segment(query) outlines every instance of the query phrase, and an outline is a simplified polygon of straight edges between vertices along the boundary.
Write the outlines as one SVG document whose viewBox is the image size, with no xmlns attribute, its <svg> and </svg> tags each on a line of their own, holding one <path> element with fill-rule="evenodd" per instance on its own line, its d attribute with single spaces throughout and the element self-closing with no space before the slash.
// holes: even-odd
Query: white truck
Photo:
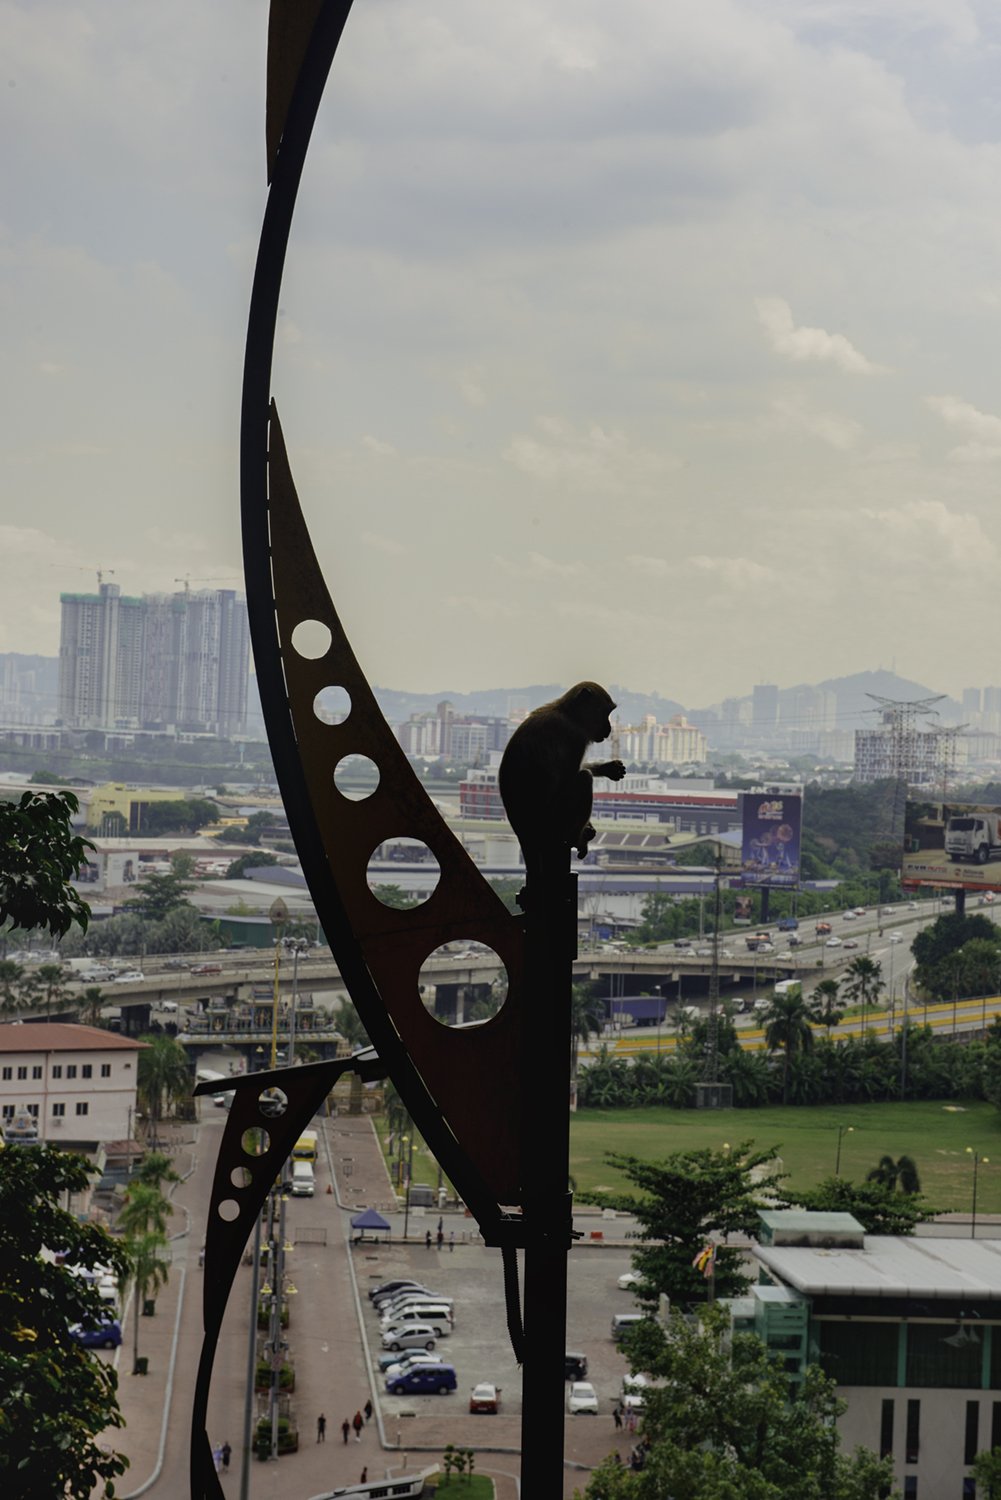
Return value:
<svg viewBox="0 0 1001 1500">
<path fill-rule="evenodd" d="M 945 850 L 950 860 L 956 863 L 967 858 L 983 865 L 993 858 L 1001 858 L 1001 814 L 974 810 L 969 813 L 952 815 L 947 821 L 945 833 Z"/>
</svg>

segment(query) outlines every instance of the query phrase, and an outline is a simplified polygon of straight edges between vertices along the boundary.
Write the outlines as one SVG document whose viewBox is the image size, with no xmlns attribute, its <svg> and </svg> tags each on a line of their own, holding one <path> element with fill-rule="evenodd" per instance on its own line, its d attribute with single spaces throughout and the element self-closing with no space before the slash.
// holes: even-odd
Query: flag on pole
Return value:
<svg viewBox="0 0 1001 1500">
<path fill-rule="evenodd" d="M 709 1244 L 697 1253 L 692 1263 L 693 1267 L 701 1272 L 707 1280 L 713 1276 L 716 1248 L 714 1244 Z"/>
</svg>

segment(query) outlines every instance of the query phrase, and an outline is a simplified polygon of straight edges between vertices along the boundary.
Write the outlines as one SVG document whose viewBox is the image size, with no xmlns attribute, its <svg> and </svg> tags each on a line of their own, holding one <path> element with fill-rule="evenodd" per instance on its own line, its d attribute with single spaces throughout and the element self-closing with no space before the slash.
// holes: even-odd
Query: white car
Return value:
<svg viewBox="0 0 1001 1500">
<path fill-rule="evenodd" d="M 121 972 L 117 974 L 112 982 L 119 983 L 135 983 L 144 981 L 145 975 L 139 970 L 132 969 Z"/>
<path fill-rule="evenodd" d="M 825 946 L 828 948 L 836 948 L 842 946 L 842 940 L 836 936 L 833 936 L 826 940 Z"/>
<path fill-rule="evenodd" d="M 617 1285 L 620 1289 L 629 1290 L 641 1284 L 642 1278 L 639 1274 L 634 1271 L 628 1271 L 618 1277 Z"/>
<path fill-rule="evenodd" d="M 778 961 L 783 962 L 794 962 L 794 957 L 791 951 L 787 951 L 782 953 L 778 954 Z"/>
<path fill-rule="evenodd" d="M 713 952 L 712 948 L 706 947 L 700 947 L 696 949 L 696 956 L 703 957 L 711 957 Z"/>
<path fill-rule="evenodd" d="M 895 944 L 899 943 L 903 941 L 903 935 L 899 932 L 890 933 L 889 942 Z"/>
<path fill-rule="evenodd" d="M 857 915 L 856 910 L 846 910 L 843 914 L 843 920 L 848 921 L 854 921 Z"/>
<path fill-rule="evenodd" d="M 382 1344 L 385 1349 L 398 1350 L 422 1348 L 430 1352 L 435 1346 L 436 1336 L 435 1330 L 430 1324 L 408 1324 L 404 1329 L 394 1328 L 388 1329 L 382 1336 Z"/>
<path fill-rule="evenodd" d="M 568 1412 L 572 1415 L 581 1414 L 598 1414 L 598 1401 L 593 1385 L 588 1382 L 573 1382 L 570 1386 L 567 1405 Z"/>
</svg>

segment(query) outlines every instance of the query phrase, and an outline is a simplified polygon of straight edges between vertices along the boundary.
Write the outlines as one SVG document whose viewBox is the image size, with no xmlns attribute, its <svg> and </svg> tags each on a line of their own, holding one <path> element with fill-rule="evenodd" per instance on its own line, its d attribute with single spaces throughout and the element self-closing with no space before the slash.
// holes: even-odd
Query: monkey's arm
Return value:
<svg viewBox="0 0 1001 1500">
<path fill-rule="evenodd" d="M 617 758 L 608 762 L 588 764 L 584 769 L 593 777 L 603 777 L 614 780 L 621 780 L 625 774 L 625 767 L 623 762 Z"/>
</svg>

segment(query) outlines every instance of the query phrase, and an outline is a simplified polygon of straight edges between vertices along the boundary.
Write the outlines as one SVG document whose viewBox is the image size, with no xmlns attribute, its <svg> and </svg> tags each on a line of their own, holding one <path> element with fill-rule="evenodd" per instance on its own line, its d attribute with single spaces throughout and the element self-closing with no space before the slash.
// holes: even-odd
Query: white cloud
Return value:
<svg viewBox="0 0 1001 1500">
<path fill-rule="evenodd" d="M 799 432 L 816 438 L 841 451 L 854 447 L 864 431 L 861 423 L 848 416 L 832 412 L 820 412 L 809 409 L 800 397 L 781 397 L 773 400 L 770 408 L 773 420 L 770 424 L 774 430 L 794 433 Z"/>
<path fill-rule="evenodd" d="M 369 433 L 362 436 L 362 444 L 368 451 L 380 458 L 394 456 L 398 450 L 391 444 L 377 438 Z"/>
<path fill-rule="evenodd" d="M 893 508 L 876 510 L 863 508 L 860 515 L 881 528 L 887 535 L 899 555 L 903 551 L 922 554 L 939 570 L 944 570 L 950 562 L 969 575 L 983 573 L 996 578 L 999 548 L 985 531 L 980 519 L 971 513 L 952 510 L 942 500 L 907 501 Z"/>
<path fill-rule="evenodd" d="M 878 373 L 881 367 L 873 363 L 850 343 L 843 334 L 832 334 L 821 328 L 796 326 L 789 303 L 778 297 L 755 298 L 759 321 L 765 329 L 775 352 L 796 363 L 811 362 L 831 363 L 845 373 L 869 375 Z"/>
<path fill-rule="evenodd" d="M 647 488 L 668 470 L 677 466 L 672 454 L 636 444 L 620 429 L 609 429 L 595 423 L 582 432 L 563 419 L 547 416 L 536 419 L 537 437 L 526 434 L 513 437 L 504 452 L 504 458 L 521 471 L 542 482 L 575 486 L 596 491 L 626 491 L 633 487 Z"/>
<path fill-rule="evenodd" d="M 959 462 L 976 463 L 991 462 L 1001 459 L 1001 418 L 981 411 L 972 405 L 954 396 L 926 396 L 926 404 L 941 417 L 946 424 L 967 435 L 969 440 L 951 451 L 949 457 Z"/>
</svg>

